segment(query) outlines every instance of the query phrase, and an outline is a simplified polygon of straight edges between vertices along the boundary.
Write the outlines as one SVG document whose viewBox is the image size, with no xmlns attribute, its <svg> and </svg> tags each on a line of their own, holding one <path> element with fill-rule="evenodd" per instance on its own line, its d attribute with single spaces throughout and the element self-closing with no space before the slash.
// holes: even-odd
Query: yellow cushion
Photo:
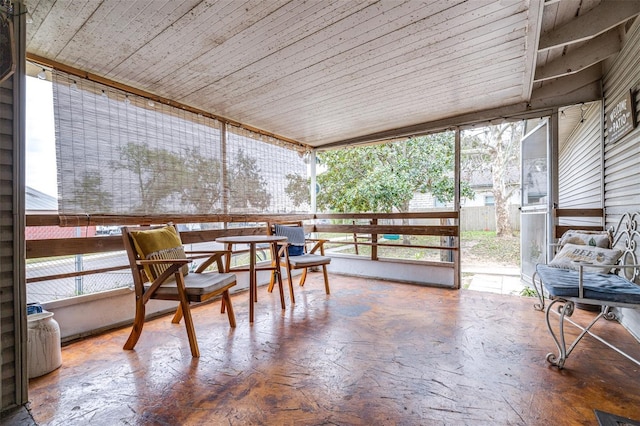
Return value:
<svg viewBox="0 0 640 426">
<path fill-rule="evenodd" d="M 183 246 L 181 240 L 175 228 L 170 225 L 168 225 L 161 228 L 139 231 L 133 231 L 130 233 L 134 243 L 137 252 L 142 258 L 146 259 L 148 255 L 153 254 L 161 250 Z"/>
<path fill-rule="evenodd" d="M 175 228 L 171 224 L 161 228 L 139 231 L 134 231 L 130 232 L 136 251 L 142 259 L 182 259 L 186 258 L 180 237 Z M 169 264 L 151 266 L 145 265 L 145 272 L 149 278 L 154 279 L 158 277 L 161 273 L 169 267 Z M 186 265 L 182 269 L 184 275 L 188 274 L 188 266 Z"/>
</svg>

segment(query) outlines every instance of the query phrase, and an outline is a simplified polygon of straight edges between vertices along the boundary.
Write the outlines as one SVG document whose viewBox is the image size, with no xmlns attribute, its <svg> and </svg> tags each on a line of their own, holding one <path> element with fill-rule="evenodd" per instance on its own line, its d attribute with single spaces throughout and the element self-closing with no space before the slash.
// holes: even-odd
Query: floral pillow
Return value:
<svg viewBox="0 0 640 426">
<path fill-rule="evenodd" d="M 578 245 L 569 243 L 564 245 L 562 249 L 553 259 L 548 266 L 567 269 L 578 270 L 578 263 L 588 263 L 590 266 L 584 266 L 584 271 L 588 272 L 603 273 L 609 273 L 613 267 L 604 265 L 615 265 L 622 254 L 622 250 L 604 248 L 587 245 Z"/>
</svg>

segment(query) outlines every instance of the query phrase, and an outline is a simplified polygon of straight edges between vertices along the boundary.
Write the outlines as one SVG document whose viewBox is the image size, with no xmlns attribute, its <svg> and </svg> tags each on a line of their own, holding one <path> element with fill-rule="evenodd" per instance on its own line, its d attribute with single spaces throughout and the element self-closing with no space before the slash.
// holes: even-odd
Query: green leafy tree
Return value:
<svg viewBox="0 0 640 426">
<path fill-rule="evenodd" d="M 309 179 L 299 174 L 288 173 L 286 174 L 287 184 L 285 188 L 285 192 L 291 200 L 295 208 L 306 205 L 310 205 Z"/>
<path fill-rule="evenodd" d="M 138 209 L 142 213 L 149 214 L 158 212 L 165 201 L 171 197 L 182 193 L 182 183 L 186 168 L 184 160 L 177 154 L 164 149 L 152 149 L 146 144 L 129 143 L 119 148 L 120 160 L 112 162 L 112 166 L 115 170 L 122 169 L 130 171 L 137 179 L 140 192 L 141 204 Z"/>
<path fill-rule="evenodd" d="M 185 164 L 188 175 L 188 185 L 182 188 L 181 199 L 183 203 L 192 205 L 198 213 L 202 214 L 207 213 L 216 213 L 216 206 L 221 200 L 222 195 L 221 172 L 221 163 L 218 159 L 204 157 L 194 148 L 185 150 L 186 157 Z"/>
<path fill-rule="evenodd" d="M 462 143 L 464 147 L 462 151 L 462 168 L 472 180 L 474 173 L 490 172 L 492 180 L 492 191 L 495 201 L 496 235 L 499 237 L 514 236 L 510 221 L 508 204 L 511 197 L 519 188 L 519 175 L 518 170 L 520 159 L 520 144 L 523 134 L 523 126 L 521 122 L 511 122 L 463 132 Z"/>
<path fill-rule="evenodd" d="M 267 189 L 267 182 L 262 176 L 262 172 L 258 166 L 255 158 L 250 157 L 240 150 L 238 154 L 234 159 L 228 171 L 230 192 L 229 190 L 230 204 L 230 208 L 242 210 L 249 208 L 253 208 L 259 210 L 264 210 L 269 206 L 271 197 Z"/>
<path fill-rule="evenodd" d="M 85 171 L 81 179 L 76 179 L 73 191 L 73 203 L 77 206 L 81 208 L 83 213 L 87 213 L 108 212 L 112 206 L 113 196 L 109 192 L 102 190 L 102 178 L 98 171 Z"/>
<path fill-rule="evenodd" d="M 454 197 L 454 135 L 450 132 L 412 138 L 406 141 L 343 149 L 319 153 L 319 160 L 327 169 L 318 175 L 317 180 L 322 189 L 317 197 L 318 209 L 326 211 L 349 212 L 377 212 L 408 211 L 410 202 L 416 193 L 429 193 L 442 202 L 451 202 Z M 473 192 L 467 184 L 462 187 L 462 196 L 473 197 Z"/>
</svg>

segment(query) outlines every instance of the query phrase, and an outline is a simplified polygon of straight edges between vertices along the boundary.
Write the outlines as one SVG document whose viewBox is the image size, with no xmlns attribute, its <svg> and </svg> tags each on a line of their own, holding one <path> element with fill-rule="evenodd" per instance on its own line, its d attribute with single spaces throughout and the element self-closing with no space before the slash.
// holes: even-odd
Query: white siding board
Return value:
<svg viewBox="0 0 640 426">
<path fill-rule="evenodd" d="M 640 131 L 637 127 L 630 134 L 614 143 L 608 142 L 608 133 L 605 131 L 605 206 L 608 226 L 616 225 L 622 214 L 640 210 Z M 640 21 L 636 20 L 624 38 L 624 44 L 621 52 L 616 58 L 609 62 L 603 80 L 603 90 L 605 109 L 605 113 L 609 113 L 613 107 L 613 103 L 628 90 L 632 90 L 636 95 L 636 108 L 639 108 L 637 94 L 640 87 Z M 621 323 L 626 327 L 636 336 L 640 336 L 640 312 L 630 309 L 620 309 Z"/>
</svg>

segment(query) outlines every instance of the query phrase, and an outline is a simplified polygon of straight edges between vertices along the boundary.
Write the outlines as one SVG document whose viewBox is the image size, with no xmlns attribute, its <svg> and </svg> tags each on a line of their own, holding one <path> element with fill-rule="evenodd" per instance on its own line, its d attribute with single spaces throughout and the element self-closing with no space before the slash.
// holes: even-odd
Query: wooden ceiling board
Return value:
<svg viewBox="0 0 640 426">
<path fill-rule="evenodd" d="M 330 55 L 336 51 L 346 49 L 345 44 L 350 43 L 360 43 L 360 37 L 371 37 L 377 29 L 371 29 L 366 24 L 370 25 L 383 15 L 390 21 L 394 20 L 395 13 L 406 14 L 405 10 L 396 6 L 396 2 L 385 3 L 385 8 L 378 6 L 364 8 L 336 22 L 328 22 L 312 34 L 302 37 L 298 40 L 277 40 L 280 44 L 271 43 L 273 31 L 267 29 L 268 35 L 263 44 L 253 44 L 253 49 L 246 50 L 246 57 L 251 58 L 252 62 L 249 66 L 237 67 L 235 71 L 216 81 L 207 90 L 235 95 L 234 89 L 238 87 L 261 85 L 265 79 L 269 80 L 283 73 L 289 73 L 293 69 L 306 66 L 310 62 L 316 62 L 322 60 L 323 53 L 328 51 Z M 263 46 L 269 47 L 270 52 L 266 51 Z"/>
<path fill-rule="evenodd" d="M 30 51 L 38 52 L 43 56 L 53 58 L 57 57 L 58 54 L 86 21 L 92 15 L 95 10 L 92 4 L 83 3 L 79 4 L 74 4 L 70 2 L 56 2 L 53 0 L 38 2 L 38 8 L 30 12 L 33 22 L 27 26 L 27 41 Z M 31 11 L 33 9 L 28 7 L 27 10 Z"/>
<path fill-rule="evenodd" d="M 541 32 L 541 36 L 562 27 L 577 17 L 587 12 L 596 6 L 600 4 L 601 0 L 588 0 L 578 1 L 572 0 L 568 1 L 564 0 L 553 4 L 544 9 Z M 537 56 L 537 67 L 541 67 L 563 55 L 582 46 L 586 42 L 581 42 L 565 46 L 541 50 Z"/>
<path fill-rule="evenodd" d="M 351 115 L 355 114 L 362 115 L 359 109 L 353 107 L 352 103 L 367 100 L 371 105 L 367 113 L 381 114 L 379 121 L 389 121 L 389 116 L 396 120 L 410 120 L 418 116 L 425 118 L 433 117 L 434 104 L 444 114 L 452 109 L 467 108 L 472 108 L 474 103 L 469 102 L 469 96 L 475 92 L 482 92 L 483 101 L 514 103 L 515 99 L 505 100 L 495 91 L 506 85 L 513 74 L 513 69 L 521 66 L 519 58 L 515 58 L 510 62 L 505 64 L 504 70 L 480 70 L 474 79 L 467 79 L 464 85 L 457 85 L 452 87 L 446 84 L 448 80 L 446 75 L 441 76 L 442 86 L 437 90 L 415 94 L 410 87 L 402 91 L 391 88 L 385 88 L 374 93 L 368 93 L 364 91 L 358 94 L 346 93 L 342 96 L 338 94 L 331 99 L 318 98 L 313 100 L 317 106 L 312 112 L 314 116 L 318 117 L 318 121 L 328 124 L 330 115 L 334 115 L 338 121 L 346 120 Z M 291 111 L 286 110 L 282 113 L 275 109 L 266 108 L 265 112 L 273 112 L 272 116 L 266 116 L 265 120 L 276 120 L 278 115 L 285 117 L 289 117 Z M 290 124 L 295 125 L 304 119 L 291 114 Z M 422 74 L 407 82 L 418 84 L 426 77 Z M 404 98 L 406 102 L 385 103 L 385 99 Z M 359 97 L 364 99 L 350 100 Z M 486 83 L 490 77 L 492 82 Z M 455 82 L 456 76 L 451 76 Z"/>
<path fill-rule="evenodd" d="M 190 106 L 314 146 L 467 113 L 525 102 L 531 89 L 530 75 L 536 59 L 531 50 L 531 33 L 538 34 L 540 0 L 444 0 L 424 2 L 415 0 L 315 1 L 287 0 L 169 0 L 139 1 L 24 0 L 34 22 L 27 26 L 28 52 Z M 544 15 L 559 20 L 558 13 L 571 1 L 552 4 Z"/>
<path fill-rule="evenodd" d="M 358 95 L 362 95 L 371 99 L 376 96 L 382 101 L 389 97 L 404 97 L 405 103 L 399 103 L 402 107 L 421 94 L 414 94 L 410 96 L 415 87 L 427 77 L 435 88 L 422 94 L 418 101 L 423 97 L 426 101 L 440 95 L 446 99 L 457 93 L 460 86 L 468 87 L 474 84 L 481 84 L 488 88 L 498 83 L 486 80 L 490 77 L 504 70 L 511 79 L 516 71 L 524 71 L 519 56 L 505 54 L 497 66 L 489 63 L 490 58 L 500 57 L 503 52 L 508 51 L 509 41 L 500 46 L 494 46 L 484 49 L 474 49 L 475 54 L 461 57 L 475 64 L 477 69 L 473 76 L 469 76 L 461 67 L 455 68 L 460 63 L 454 60 L 450 66 L 440 66 L 435 63 L 431 70 L 417 69 L 419 70 L 409 69 L 402 76 L 401 85 L 394 86 L 392 82 L 383 80 L 390 77 L 383 72 L 375 76 L 370 76 L 372 85 L 379 87 L 374 94 L 370 93 L 370 86 L 363 78 L 358 85 L 352 85 L 341 91 L 317 90 L 315 98 L 317 102 L 328 106 L 331 110 L 335 110 L 335 104 L 339 98 L 352 99 Z M 291 101 L 278 110 L 277 114 L 291 112 L 300 106 Z M 276 112 L 273 108 L 267 108 L 265 112 Z M 440 110 L 443 106 L 439 103 L 434 106 Z M 434 105 L 426 105 L 433 109 Z"/>
<path fill-rule="evenodd" d="M 402 69 L 429 69 L 437 66 L 437 60 L 459 54 L 470 46 L 481 41 L 487 33 L 486 29 L 473 28 L 458 22 L 451 22 L 449 25 L 465 35 L 467 41 L 462 42 L 454 37 L 445 38 L 441 41 L 435 37 L 444 32 L 444 28 L 436 24 L 429 34 L 421 34 L 417 37 L 410 38 L 403 33 L 394 37 L 390 42 L 384 37 L 379 37 L 366 46 L 359 46 L 348 54 L 344 52 L 295 72 L 283 76 L 255 87 L 240 88 L 227 92 L 233 95 L 228 101 L 238 108 L 249 108 L 255 104 L 253 98 L 267 92 L 273 92 L 278 97 L 272 97 L 273 101 L 288 100 L 311 90 L 323 90 L 332 89 L 338 93 L 344 90 L 335 86 L 342 82 L 350 87 L 354 81 L 365 81 L 371 86 L 376 86 L 375 74 L 381 72 L 388 76 L 395 75 L 394 67 L 398 67 L 398 72 L 402 73 Z M 216 98 L 217 106 L 225 108 L 219 94 Z M 399 40 L 403 41 L 401 45 L 391 45 Z M 425 46 L 424 39 L 430 39 L 430 44 Z M 494 33 L 489 33 L 488 37 L 495 37 Z M 278 88 L 286 88 L 289 90 L 273 90 Z M 392 33 L 396 35 L 399 31 Z"/>
<path fill-rule="evenodd" d="M 276 47 L 269 43 L 269 39 L 273 37 L 278 44 L 285 44 L 292 43 L 292 37 L 305 37 L 314 25 L 318 25 L 318 22 L 308 22 L 310 28 L 298 27 L 298 34 L 293 34 L 289 32 L 277 31 L 277 34 L 266 34 L 272 29 L 267 25 L 276 19 L 275 29 L 281 30 L 283 25 L 292 19 L 292 15 L 298 17 L 295 7 L 301 8 L 299 3 L 289 3 L 271 13 L 265 12 L 267 17 L 229 34 L 224 43 L 209 47 L 205 55 L 201 54 L 190 63 L 176 67 L 176 72 L 171 75 L 165 74 L 158 80 L 168 91 L 175 90 L 179 91 L 192 80 L 191 75 L 192 69 L 203 70 L 198 85 L 208 85 L 238 71 L 251 66 Z M 352 2 L 345 2 L 344 12 L 337 11 L 337 17 L 353 9 Z M 257 56 L 249 52 L 258 45 L 262 52 Z M 265 5 L 271 5 L 270 1 L 261 3 Z M 313 14 L 313 10 L 308 13 Z"/>
<path fill-rule="evenodd" d="M 310 58 L 316 62 L 309 66 L 299 67 L 304 74 L 300 78 L 306 79 L 307 77 L 311 81 L 318 81 L 328 78 L 334 79 L 334 76 L 347 73 L 351 74 L 358 69 L 367 69 L 374 65 L 384 60 L 379 55 L 375 58 L 368 60 L 367 56 L 371 56 L 376 54 L 376 52 L 385 52 L 387 56 L 391 56 L 399 58 L 403 61 L 411 59 L 411 56 L 402 57 L 401 55 L 411 48 L 415 35 L 412 39 L 408 35 L 402 34 L 398 35 L 392 42 L 397 44 L 390 45 L 388 42 L 384 44 L 388 34 L 375 38 L 372 42 L 381 44 L 380 46 L 362 42 L 353 49 L 343 50 L 339 54 L 329 53 L 333 55 L 325 58 Z M 321 43 L 324 45 L 330 44 L 328 43 Z M 398 33 L 395 30 L 392 34 Z"/>
<path fill-rule="evenodd" d="M 117 8 L 106 11 L 107 7 L 101 8 L 95 14 L 96 19 L 91 19 L 78 33 L 74 40 L 60 53 L 63 61 L 71 60 L 75 57 L 77 61 L 82 61 L 97 65 L 93 72 L 101 75 L 117 77 L 113 70 L 124 63 L 128 63 L 135 54 L 146 45 L 154 40 L 158 35 L 168 30 L 173 22 L 174 17 L 189 13 L 200 0 L 177 1 L 165 0 L 161 1 L 156 0 L 151 2 L 137 1 L 119 3 Z M 98 12 L 107 13 L 105 17 L 99 16 Z M 107 34 L 102 37 L 96 37 L 96 34 Z M 82 48 L 89 45 L 88 49 Z"/>
<path fill-rule="evenodd" d="M 373 79 L 371 75 L 364 76 L 364 78 L 353 78 L 351 74 L 347 81 L 347 85 L 344 89 L 335 87 L 336 81 L 331 81 L 324 83 L 325 87 L 313 87 L 319 92 L 325 94 L 325 96 L 331 96 L 331 93 L 337 93 L 343 97 L 345 91 L 353 92 L 357 87 L 351 82 L 356 81 L 361 81 L 365 92 L 370 92 L 372 87 L 376 87 L 376 92 L 381 93 L 386 97 L 386 92 L 390 90 L 392 91 L 397 89 L 389 88 L 392 81 L 380 81 Z M 287 91 L 281 91 L 286 98 L 287 103 L 283 106 L 284 110 L 271 108 L 262 108 L 264 102 L 256 102 L 257 96 L 252 96 L 246 101 L 249 105 L 243 105 L 239 99 L 234 99 L 233 103 L 240 111 L 244 108 L 250 108 L 250 105 L 256 105 L 256 110 L 261 108 L 267 111 L 277 111 L 278 116 L 290 110 L 295 111 L 299 111 L 300 106 L 294 102 L 296 97 L 303 102 L 307 102 L 308 97 L 302 96 L 295 96 L 298 94 Z M 398 75 L 394 70 L 384 66 L 385 64 L 381 64 L 380 71 L 382 78 L 391 78 L 388 76 L 394 76 L 406 79 L 406 76 L 401 74 L 404 68 L 411 69 L 411 64 L 408 62 L 402 65 Z M 487 32 L 485 31 L 477 36 L 474 34 L 464 33 L 471 41 L 465 44 L 475 43 L 479 40 L 485 40 L 481 35 Z M 471 47 L 472 53 L 476 54 L 482 59 L 486 60 L 487 55 L 482 52 L 481 49 L 474 49 Z M 505 33 L 511 35 L 515 34 L 512 23 L 508 22 Z M 500 46 L 497 50 L 501 52 L 505 50 L 504 39 L 496 40 L 496 44 Z M 447 49 L 438 49 L 446 51 L 440 56 L 450 62 L 451 54 Z M 483 63 L 477 64 L 481 67 L 487 66 L 491 62 L 499 62 L 500 58 L 493 57 L 493 59 Z M 418 59 L 427 58 L 432 58 L 433 54 L 419 52 Z M 452 69 L 457 70 L 466 68 L 459 63 L 454 63 L 450 65 Z M 331 99 L 331 110 L 336 110 L 336 98 Z M 452 75 L 450 70 L 446 70 L 442 73 L 450 80 Z M 498 31 L 493 31 L 490 36 L 485 36 L 488 38 L 497 38 Z M 236 111 L 219 108 L 227 114 L 236 113 Z M 434 68 L 438 69 L 431 64 L 428 67 L 422 67 L 427 69 Z M 406 97 L 402 104 L 407 105 L 409 102 Z M 470 63 L 470 57 L 463 58 L 468 63 Z M 424 81 L 424 75 L 420 75 L 419 79 Z M 317 116 L 317 110 L 314 110 L 312 115 Z M 307 90 L 305 86 L 299 85 L 292 87 L 302 87 Z M 344 108 L 353 109 L 349 104 Z M 365 93 L 366 98 L 371 96 L 367 93 Z M 414 90 L 409 88 L 409 94 Z M 441 105 L 435 107 L 441 110 Z M 329 73 L 330 77 L 336 73 Z M 316 82 L 315 78 L 309 81 Z M 452 25 L 453 29 L 459 27 Z M 455 51 L 456 55 L 461 49 Z M 333 87 L 333 92 L 328 91 Z M 456 41 L 453 44 L 461 44 Z M 403 111 L 402 117 L 406 117 Z M 440 47 L 440 44 L 433 45 Z M 429 79 L 433 79 L 431 74 Z M 374 69 L 370 66 L 369 70 Z M 523 18 L 523 27 L 525 22 Z M 249 110 L 249 114 L 253 113 Z M 301 93 L 304 95 L 304 91 Z"/>
<path fill-rule="evenodd" d="M 246 3 L 225 0 L 224 3 L 215 3 L 218 7 L 208 7 L 202 2 L 189 13 L 180 17 L 168 28 L 142 47 L 125 62 L 113 69 L 110 78 L 121 80 L 130 80 L 149 88 L 155 88 L 154 92 L 161 88 L 163 80 L 178 78 L 182 75 L 188 75 L 190 81 L 194 81 L 193 76 L 198 74 L 195 65 L 199 58 L 206 57 L 215 47 L 223 44 L 238 30 L 237 23 L 245 15 L 245 20 L 240 22 L 243 28 L 250 27 L 252 23 L 271 13 L 271 7 L 282 4 L 285 0 L 263 2 L 256 0 Z M 209 57 L 209 69 L 214 69 L 211 64 L 219 63 L 212 61 L 213 57 Z M 160 95 L 164 96 L 170 92 L 164 90 Z M 244 12 L 248 8 L 250 13 Z"/>
<path fill-rule="evenodd" d="M 501 78 L 493 75 L 499 88 L 495 89 L 484 87 L 482 82 L 478 83 L 476 87 L 461 89 L 446 94 L 441 98 L 429 96 L 425 101 L 406 105 L 406 109 L 398 111 L 399 106 L 394 110 L 390 110 L 383 100 L 370 99 L 369 102 L 375 107 L 373 111 L 381 117 L 377 122 L 373 122 L 366 128 L 380 131 L 387 128 L 391 125 L 402 127 L 410 125 L 416 118 L 420 118 L 423 123 L 427 118 L 426 107 L 435 103 L 440 105 L 443 109 L 470 112 L 474 110 L 463 101 L 472 93 L 476 93 L 481 90 L 487 90 L 485 95 L 478 96 L 481 101 L 490 101 L 489 96 L 495 96 L 507 100 L 506 104 L 512 104 L 520 97 L 519 86 L 504 89 L 499 85 Z M 344 123 L 362 123 L 369 120 L 356 109 L 343 108 L 339 111 L 327 111 L 317 110 L 309 117 L 301 117 L 289 124 L 294 131 L 298 125 L 306 124 L 305 131 L 311 132 L 315 135 L 320 135 L 327 132 L 341 134 L 356 135 L 359 130 L 357 126 L 350 128 Z M 386 119 L 387 116 L 399 117 L 391 121 Z M 405 112 L 407 117 L 402 117 L 401 112 Z"/>
<path fill-rule="evenodd" d="M 270 46 L 283 45 L 307 36 L 316 31 L 325 19 L 325 15 L 330 14 L 320 1 L 308 3 L 297 4 L 298 9 L 305 7 L 301 12 L 291 15 L 286 6 L 279 9 L 271 15 L 272 25 L 270 30 L 259 25 L 264 20 L 245 30 L 235 34 L 222 45 L 216 47 L 216 51 L 211 53 L 215 57 L 224 57 L 225 60 L 216 65 L 216 74 L 211 73 L 207 68 L 211 61 L 205 57 L 200 58 L 191 65 L 197 71 L 202 70 L 203 78 L 198 87 L 190 92 L 183 91 L 183 99 L 187 99 L 194 92 L 201 90 L 234 72 L 247 66 L 253 61 L 261 59 L 263 55 L 271 53 L 275 48 Z M 331 10 L 330 18 L 339 18 L 352 12 L 357 4 L 353 2 L 335 3 L 335 8 Z M 268 47 L 262 47 L 261 55 L 254 56 L 248 52 L 246 46 L 259 46 L 265 36 L 264 32 L 270 32 L 269 37 L 273 40 Z M 187 81 L 179 75 L 174 79 L 165 83 L 165 88 L 169 91 L 178 89 Z"/>
</svg>

